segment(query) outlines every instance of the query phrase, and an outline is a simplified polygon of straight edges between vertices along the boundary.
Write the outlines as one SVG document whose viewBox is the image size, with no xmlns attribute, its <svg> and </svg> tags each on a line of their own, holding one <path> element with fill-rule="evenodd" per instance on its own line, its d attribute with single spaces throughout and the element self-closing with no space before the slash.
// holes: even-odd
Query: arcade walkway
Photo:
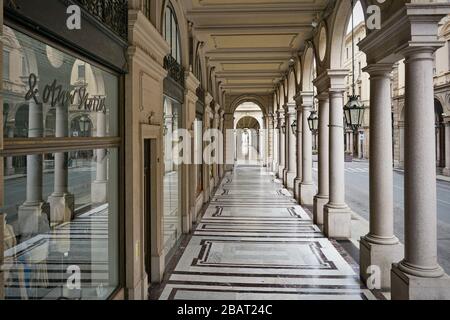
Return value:
<svg viewBox="0 0 450 320">
<path fill-rule="evenodd" d="M 164 288 L 160 299 L 270 300 L 337 299 L 375 299 L 374 295 L 362 286 L 357 273 L 339 252 L 338 245 L 325 238 L 306 213 L 272 175 L 257 167 L 247 167 L 241 166 L 232 174 L 227 175 L 212 201 Z"/>
</svg>

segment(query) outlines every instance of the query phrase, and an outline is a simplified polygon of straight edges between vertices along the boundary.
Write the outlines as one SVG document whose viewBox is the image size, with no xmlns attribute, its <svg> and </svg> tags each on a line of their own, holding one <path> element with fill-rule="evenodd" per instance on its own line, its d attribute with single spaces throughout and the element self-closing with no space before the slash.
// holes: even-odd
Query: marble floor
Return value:
<svg viewBox="0 0 450 320">
<path fill-rule="evenodd" d="M 325 238 L 319 228 L 313 224 L 310 217 L 273 176 L 260 167 L 252 166 L 239 166 L 234 173 L 226 176 L 184 250 L 176 266 L 164 284 L 160 299 L 203 300 L 357 300 L 377 299 L 374 294 L 363 286 L 354 268 L 339 245 Z"/>
</svg>

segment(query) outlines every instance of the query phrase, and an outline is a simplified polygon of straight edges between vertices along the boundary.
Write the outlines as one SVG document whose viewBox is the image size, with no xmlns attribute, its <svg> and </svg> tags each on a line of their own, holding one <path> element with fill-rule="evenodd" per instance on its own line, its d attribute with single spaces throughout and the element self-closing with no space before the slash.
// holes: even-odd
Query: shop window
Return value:
<svg viewBox="0 0 450 320">
<path fill-rule="evenodd" d="M 163 218 L 164 234 L 164 248 L 166 255 L 170 255 L 178 242 L 182 234 L 181 192 L 181 176 L 180 167 L 174 160 L 176 150 L 175 146 L 179 142 L 176 133 L 181 124 L 181 119 L 180 115 L 181 109 L 181 104 L 165 96 L 164 101 L 164 178 L 163 182 L 164 186 L 164 214 Z M 169 262 L 170 258 L 165 260 Z"/>
<path fill-rule="evenodd" d="M 13 38 L 21 54 L 11 71 L 12 79 L 21 78 L 25 70 L 26 86 L 18 86 L 4 91 L 4 115 L 3 134 L 6 142 L 4 150 L 4 170 L 1 178 L 4 200 L 0 212 L 1 231 L 4 248 L 1 268 L 4 281 L 0 283 L 0 296 L 9 299 L 107 299 L 119 286 L 119 152 L 120 142 L 118 128 L 119 90 L 119 77 L 113 73 L 63 52 L 9 27 L 3 25 L 3 36 Z M 15 139 L 21 139 L 25 142 L 21 152 L 9 147 Z M 62 144 L 54 137 L 64 139 Z M 72 141 L 77 141 L 77 147 L 73 146 Z"/>
</svg>

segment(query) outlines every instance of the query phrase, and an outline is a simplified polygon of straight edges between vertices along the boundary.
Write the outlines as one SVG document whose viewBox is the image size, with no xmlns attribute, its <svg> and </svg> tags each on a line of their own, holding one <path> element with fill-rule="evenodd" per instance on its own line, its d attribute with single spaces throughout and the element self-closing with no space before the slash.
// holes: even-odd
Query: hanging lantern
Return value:
<svg viewBox="0 0 450 320">
<path fill-rule="evenodd" d="M 293 135 L 296 135 L 297 133 L 297 122 L 298 121 L 294 120 L 291 126 L 292 131 Z"/>
<path fill-rule="evenodd" d="M 308 119 L 308 124 L 310 129 L 314 134 L 318 132 L 319 119 L 317 113 L 317 111 L 313 110 L 315 111 L 312 111 Z"/>
<path fill-rule="evenodd" d="M 349 100 L 344 107 L 344 116 L 345 122 L 347 127 L 351 129 L 355 132 L 363 125 L 364 117 L 365 107 L 360 100 L 360 96 L 356 95 L 355 86 L 356 86 L 355 79 L 355 52 L 354 29 L 355 31 L 354 22 L 354 15 L 352 11 L 351 22 L 352 20 L 352 95 L 349 95 Z M 352 0 L 352 10 L 354 10 L 354 0 Z"/>
<path fill-rule="evenodd" d="M 347 103 L 344 107 L 344 113 L 346 125 L 347 127 L 352 129 L 355 132 L 363 126 L 365 110 L 365 106 L 360 102 L 359 96 L 351 95 Z"/>
</svg>

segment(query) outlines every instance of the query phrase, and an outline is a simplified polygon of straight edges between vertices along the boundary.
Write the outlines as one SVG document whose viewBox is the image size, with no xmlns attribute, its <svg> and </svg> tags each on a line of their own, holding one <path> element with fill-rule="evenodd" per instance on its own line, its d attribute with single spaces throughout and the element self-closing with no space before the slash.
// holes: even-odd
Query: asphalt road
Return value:
<svg viewBox="0 0 450 320">
<path fill-rule="evenodd" d="M 364 219 L 369 220 L 369 162 L 354 162 L 352 163 L 346 163 L 346 201 L 353 211 L 363 217 Z M 438 181 L 437 182 L 438 233 L 438 256 L 439 262 L 446 272 L 450 274 L 450 182 Z M 394 171 L 394 226 L 396 236 L 404 243 L 404 175 L 400 172 Z M 314 178 L 317 184 L 317 163 L 315 163 Z"/>
</svg>

